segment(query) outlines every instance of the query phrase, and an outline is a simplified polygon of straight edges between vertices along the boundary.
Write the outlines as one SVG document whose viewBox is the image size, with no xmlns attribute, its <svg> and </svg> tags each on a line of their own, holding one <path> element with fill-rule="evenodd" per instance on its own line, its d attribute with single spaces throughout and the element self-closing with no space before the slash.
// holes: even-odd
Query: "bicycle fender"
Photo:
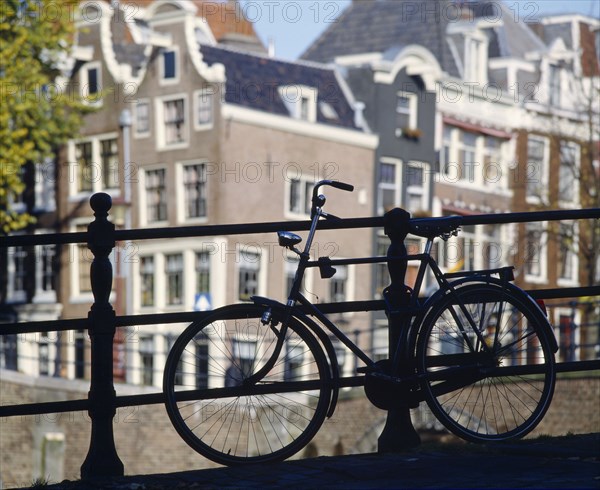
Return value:
<svg viewBox="0 0 600 490">
<path fill-rule="evenodd" d="M 544 322 L 544 333 L 548 336 L 553 352 L 557 352 L 559 347 L 554 333 L 547 317 L 543 312 L 540 307 L 524 290 L 513 284 L 504 282 L 500 279 L 490 277 L 478 276 L 466 277 L 449 283 L 452 288 L 470 284 L 492 284 L 510 290 L 509 294 L 513 294 L 526 297 L 532 308 L 538 311 L 540 316 L 547 321 Z M 409 336 L 409 344 L 410 349 L 416 349 L 416 343 L 422 323 L 432 306 L 444 296 L 449 293 L 447 289 L 440 289 L 426 300 L 423 306 L 422 311 L 417 317 L 413 324 L 419 326 L 419 329 L 411 329 Z"/>
<path fill-rule="evenodd" d="M 308 329 L 314 333 L 321 342 L 330 361 L 331 375 L 334 381 L 339 380 L 340 376 L 339 366 L 335 350 L 331 341 L 322 328 L 321 328 L 307 315 L 298 309 L 294 309 L 294 317 L 303 323 Z M 255 305 L 279 308 L 286 308 L 286 305 L 278 301 L 269 298 L 257 296 L 251 298 Z M 330 404 L 327 413 L 328 419 L 332 416 L 336 407 L 339 394 L 339 389 L 336 382 L 332 390 Z"/>
</svg>

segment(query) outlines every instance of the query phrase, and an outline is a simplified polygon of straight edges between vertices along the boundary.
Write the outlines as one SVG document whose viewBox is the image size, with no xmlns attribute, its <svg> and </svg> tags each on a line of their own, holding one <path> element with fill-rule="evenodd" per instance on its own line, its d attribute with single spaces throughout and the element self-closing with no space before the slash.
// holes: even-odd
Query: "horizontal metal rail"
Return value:
<svg viewBox="0 0 600 490">
<path fill-rule="evenodd" d="M 5 417 L 34 415 L 38 415 L 52 413 L 61 413 L 75 411 L 83 411 L 89 409 L 89 399 L 78 399 L 67 401 L 31 403 L 31 404 L 10 405 L 0 406 L 0 418 Z M 157 392 L 156 393 L 129 395 L 117 396 L 115 400 L 115 408 L 121 408 L 126 407 L 159 404 L 165 403 L 165 396 L 163 392 Z M 584 361 L 556 363 L 556 373 L 593 371 L 600 370 L 600 360 L 594 360 L 590 361 Z M 364 385 L 364 376 L 341 377 L 336 385 L 341 388 L 344 387 L 359 387 Z M 541 373 L 543 366 L 540 366 Z"/>
<path fill-rule="evenodd" d="M 208 225 L 121 230 L 115 230 L 114 235 L 116 241 L 159 239 L 172 238 L 254 234 L 277 232 L 281 230 L 292 231 L 305 231 L 310 229 L 311 221 L 287 221 L 241 224 Z M 585 219 L 600 219 L 600 208 L 589 209 L 543 211 L 460 216 L 460 225 L 508 224 L 513 223 L 541 221 L 551 221 Z M 89 235 L 85 232 L 73 232 L 30 235 L 16 235 L 4 237 L 0 244 L 0 248 L 19 246 L 29 246 L 51 244 L 86 243 Z M 379 228 L 385 225 L 384 217 L 345 218 L 319 222 L 318 230 L 331 230 L 365 228 Z M 416 225 L 431 222 L 438 218 L 412 218 L 409 223 Z"/>
</svg>

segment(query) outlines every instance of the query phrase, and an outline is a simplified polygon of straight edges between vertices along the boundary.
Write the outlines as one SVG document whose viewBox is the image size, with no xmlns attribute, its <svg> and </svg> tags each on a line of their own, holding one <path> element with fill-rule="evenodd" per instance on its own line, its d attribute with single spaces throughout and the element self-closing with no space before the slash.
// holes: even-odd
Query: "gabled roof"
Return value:
<svg viewBox="0 0 600 490">
<path fill-rule="evenodd" d="M 210 66 L 217 63 L 224 65 L 226 77 L 225 99 L 227 103 L 279 115 L 290 116 L 290 112 L 280 94 L 279 89 L 283 87 L 296 87 L 305 86 L 317 89 L 317 108 L 316 121 L 320 123 L 353 129 L 357 129 L 354 123 L 354 111 L 334 70 L 330 67 L 309 63 L 285 61 L 218 46 L 200 45 L 202 60 Z M 290 90 L 290 98 L 294 98 L 298 92 L 294 90 Z"/>
<path fill-rule="evenodd" d="M 425 0 L 418 2 L 411 0 L 373 0 L 361 1 L 355 0 L 340 16 L 307 50 L 300 58 L 327 63 L 333 62 L 336 57 L 371 52 L 383 53 L 394 47 L 418 44 L 428 49 L 438 60 L 443 70 L 453 75 L 458 76 L 458 70 L 446 39 L 446 28 L 448 21 L 440 9 L 440 2 L 436 0 Z"/>
<path fill-rule="evenodd" d="M 544 49 L 545 45 L 524 22 L 515 21 L 513 12 L 500 2 L 488 0 L 461 2 L 454 0 L 424 0 L 417 2 L 413 0 L 355 0 L 342 14 L 307 50 L 300 58 L 322 62 L 333 62 L 336 57 L 369 52 L 384 53 L 396 47 L 417 44 L 426 48 L 435 56 L 443 70 L 452 76 L 459 76 L 459 70 L 448 40 L 447 27 L 460 23 L 466 26 L 471 24 L 486 28 L 489 40 L 489 57 L 523 57 L 525 53 Z"/>
</svg>

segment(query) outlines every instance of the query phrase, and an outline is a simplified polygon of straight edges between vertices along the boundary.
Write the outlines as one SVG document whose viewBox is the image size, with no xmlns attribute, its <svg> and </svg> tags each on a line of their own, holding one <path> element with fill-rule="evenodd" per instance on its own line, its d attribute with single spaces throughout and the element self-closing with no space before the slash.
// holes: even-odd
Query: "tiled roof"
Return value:
<svg viewBox="0 0 600 490">
<path fill-rule="evenodd" d="M 356 129 L 354 122 L 354 112 L 332 68 L 304 62 L 289 62 L 217 46 L 201 45 L 200 50 L 204 60 L 209 66 L 218 63 L 225 65 L 226 83 L 225 102 L 274 114 L 289 116 L 290 114 L 277 88 L 289 86 L 306 86 L 318 89 L 317 102 L 317 122 L 332 125 Z M 293 90 L 288 92 L 291 100 L 296 95 Z"/>
<path fill-rule="evenodd" d="M 355 0 L 340 16 L 308 49 L 300 58 L 322 62 L 331 62 L 338 56 L 374 52 L 384 52 L 393 47 L 417 44 L 424 46 L 437 58 L 444 70 L 453 75 L 458 75 L 458 71 L 446 39 L 446 26 L 448 22 L 445 15 L 435 15 L 440 13 L 438 0 L 425 0 L 418 2 L 411 0 L 374 0 L 361 1 Z"/>
<path fill-rule="evenodd" d="M 428 49 L 436 58 L 444 71 L 454 76 L 458 76 L 458 69 L 447 39 L 447 29 L 449 25 L 460 20 L 467 21 L 486 19 L 490 21 L 490 57 L 505 56 L 521 57 L 526 52 L 543 49 L 545 44 L 531 31 L 525 22 L 515 21 L 513 12 L 498 1 L 470 1 L 463 4 L 454 0 L 423 0 L 419 2 L 412 0 L 355 0 L 340 16 L 302 55 L 302 59 L 324 62 L 331 62 L 338 56 L 374 52 L 383 53 L 394 47 L 418 44 Z"/>
</svg>

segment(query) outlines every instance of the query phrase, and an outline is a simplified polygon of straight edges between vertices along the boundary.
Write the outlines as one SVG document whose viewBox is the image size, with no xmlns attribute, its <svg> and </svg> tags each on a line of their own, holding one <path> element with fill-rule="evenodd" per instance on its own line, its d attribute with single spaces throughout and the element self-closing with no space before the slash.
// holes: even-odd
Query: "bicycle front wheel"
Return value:
<svg viewBox="0 0 600 490">
<path fill-rule="evenodd" d="M 300 450 L 311 440 L 325 419 L 331 397 L 331 390 L 329 365 L 321 347 L 311 332 L 297 320 L 292 318 L 285 332 L 284 344 L 273 366 L 263 378 L 255 382 L 247 382 L 248 378 L 262 368 L 273 355 L 282 326 L 263 325 L 260 318 L 266 308 L 250 305 L 232 305 L 217 310 L 204 320 L 192 323 L 175 342 L 167 360 L 163 382 L 167 412 L 176 430 L 189 446 L 206 457 L 218 463 L 227 465 L 285 460 Z"/>
<path fill-rule="evenodd" d="M 512 285 L 509 290 L 493 284 L 469 284 L 456 289 L 456 294 L 447 294 L 429 313 L 424 321 L 417 346 L 417 365 L 427 403 L 433 413 L 446 428 L 463 439 L 475 442 L 503 441 L 524 436 L 536 427 L 543 417 L 551 402 L 556 378 L 553 348 L 548 335 L 552 335 L 547 319 L 531 299 Z"/>
</svg>

